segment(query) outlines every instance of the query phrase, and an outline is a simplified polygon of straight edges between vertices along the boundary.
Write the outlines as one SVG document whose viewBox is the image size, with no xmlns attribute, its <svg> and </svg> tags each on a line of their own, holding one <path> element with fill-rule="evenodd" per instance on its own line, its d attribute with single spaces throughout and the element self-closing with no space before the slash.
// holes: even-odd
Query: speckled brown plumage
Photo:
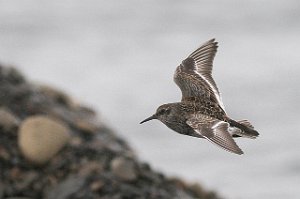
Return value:
<svg viewBox="0 0 300 199">
<path fill-rule="evenodd" d="M 226 113 L 219 91 L 215 82 L 212 77 L 213 60 L 217 51 L 218 46 L 214 39 L 212 39 L 205 43 L 199 48 L 189 55 L 177 68 L 174 75 L 174 80 L 181 90 L 182 94 L 181 102 L 164 104 L 159 107 L 154 115 L 142 121 L 141 123 L 154 119 L 158 119 L 159 120 L 171 129 L 181 134 L 188 135 L 200 138 L 204 138 L 226 150 L 238 154 L 242 154 L 243 153 L 233 139 L 233 137 L 239 137 L 256 138 L 259 134 L 247 120 L 236 121 L 229 118 Z"/>
</svg>

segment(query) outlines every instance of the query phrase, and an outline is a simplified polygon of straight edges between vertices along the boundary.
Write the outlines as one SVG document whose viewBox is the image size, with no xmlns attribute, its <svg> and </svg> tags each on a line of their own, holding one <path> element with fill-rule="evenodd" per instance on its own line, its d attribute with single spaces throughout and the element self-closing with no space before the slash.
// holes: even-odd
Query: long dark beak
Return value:
<svg viewBox="0 0 300 199">
<path fill-rule="evenodd" d="M 139 123 L 141 124 L 145 122 L 149 121 L 153 119 L 157 119 L 156 115 L 155 114 L 142 121 Z"/>
</svg>

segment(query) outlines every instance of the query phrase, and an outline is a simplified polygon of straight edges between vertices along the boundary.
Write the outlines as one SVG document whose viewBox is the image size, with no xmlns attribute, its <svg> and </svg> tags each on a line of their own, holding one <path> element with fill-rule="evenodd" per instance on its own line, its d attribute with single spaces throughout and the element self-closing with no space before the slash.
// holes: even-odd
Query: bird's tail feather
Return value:
<svg viewBox="0 0 300 199">
<path fill-rule="evenodd" d="M 231 126 L 238 128 L 234 131 L 233 132 L 233 137 L 244 137 L 254 139 L 257 137 L 258 137 L 259 133 L 255 130 L 252 124 L 247 120 L 241 120 L 237 121 L 230 119 L 229 122 Z"/>
<path fill-rule="evenodd" d="M 237 122 L 251 129 L 254 129 L 253 125 L 247 120 L 245 119 L 243 120 L 238 120 Z"/>
</svg>

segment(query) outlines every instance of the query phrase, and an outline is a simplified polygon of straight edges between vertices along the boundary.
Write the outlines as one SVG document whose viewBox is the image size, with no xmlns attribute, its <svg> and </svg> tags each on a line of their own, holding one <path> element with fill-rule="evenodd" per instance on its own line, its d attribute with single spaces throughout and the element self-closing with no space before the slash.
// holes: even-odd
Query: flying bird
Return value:
<svg viewBox="0 0 300 199">
<path fill-rule="evenodd" d="M 218 48 L 218 44 L 215 39 L 211 39 L 193 52 L 177 67 L 174 76 L 174 80 L 182 92 L 182 97 L 181 102 L 170 103 L 161 105 L 157 108 L 156 113 L 139 123 L 141 124 L 153 119 L 157 119 L 173 130 L 181 134 L 192 136 L 199 138 L 203 138 L 230 152 L 241 155 L 243 152 L 233 139 L 237 137 L 254 138 L 258 137 L 259 134 L 248 120 L 233 120 L 227 115 L 217 86 L 212 76 L 213 61 Z"/>
</svg>

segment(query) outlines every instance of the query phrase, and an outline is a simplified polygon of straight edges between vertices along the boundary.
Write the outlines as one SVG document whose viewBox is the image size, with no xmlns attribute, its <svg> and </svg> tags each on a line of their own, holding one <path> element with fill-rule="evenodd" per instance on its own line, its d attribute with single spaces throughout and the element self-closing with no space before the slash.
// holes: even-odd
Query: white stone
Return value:
<svg viewBox="0 0 300 199">
<path fill-rule="evenodd" d="M 50 160 L 55 154 L 63 148 L 68 141 L 70 137 L 69 132 L 69 128 L 63 123 L 57 120 L 55 120 L 45 116 L 31 116 L 24 120 L 19 128 L 18 143 L 22 153 L 27 159 L 36 164 L 43 164 Z"/>
</svg>

